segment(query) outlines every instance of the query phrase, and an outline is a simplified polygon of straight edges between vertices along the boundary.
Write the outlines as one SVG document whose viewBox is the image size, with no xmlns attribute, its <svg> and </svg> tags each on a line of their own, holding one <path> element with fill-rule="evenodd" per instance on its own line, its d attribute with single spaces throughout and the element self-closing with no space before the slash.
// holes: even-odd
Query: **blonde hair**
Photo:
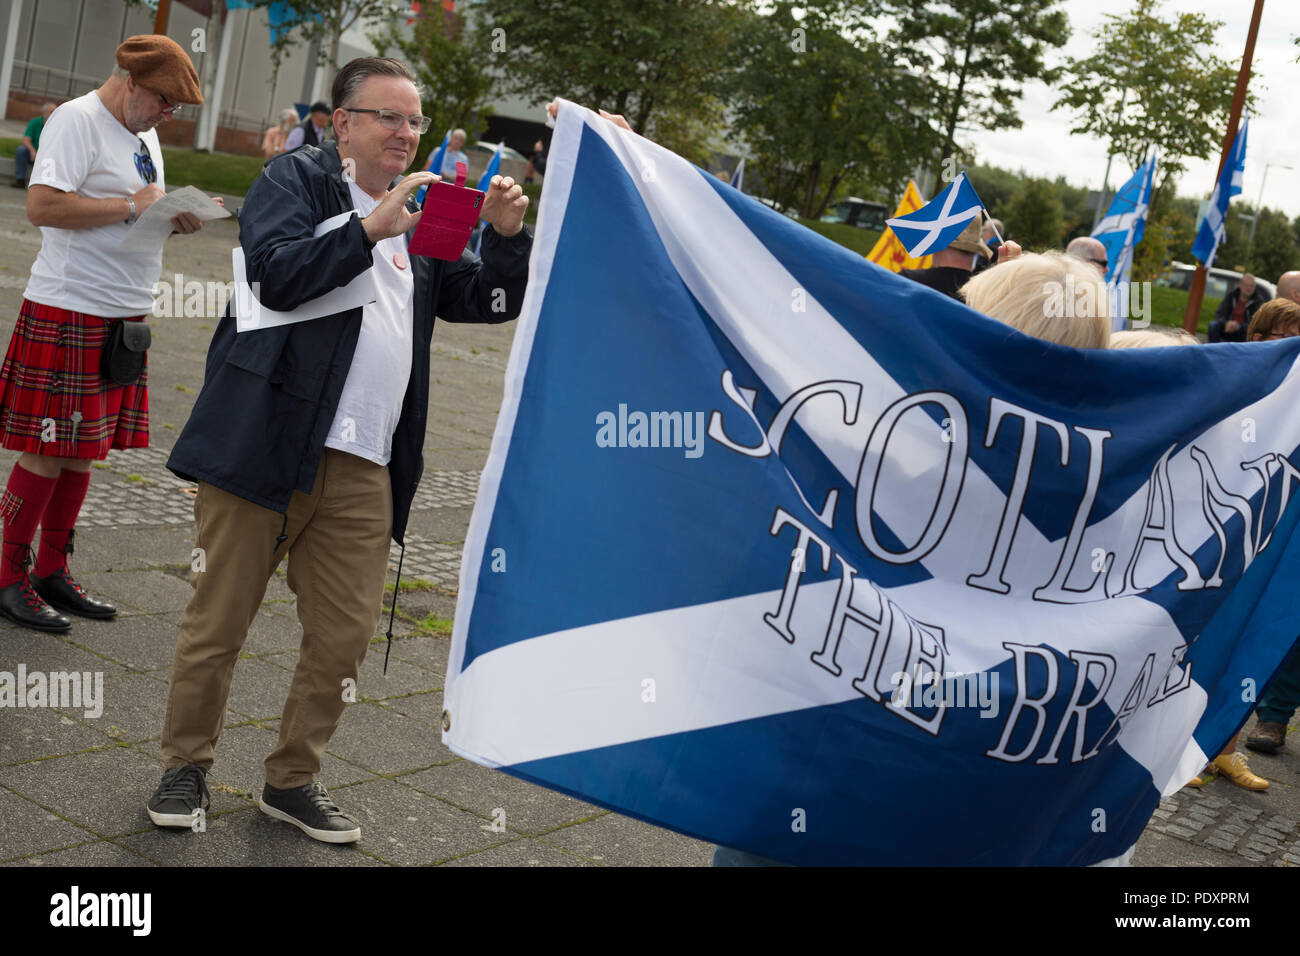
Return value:
<svg viewBox="0 0 1300 956">
<path fill-rule="evenodd" d="M 1140 348 L 1191 345 L 1200 344 L 1196 337 L 1181 329 L 1163 328 L 1147 328 L 1113 332 L 1110 337 L 1110 348 Z"/>
<path fill-rule="evenodd" d="M 1110 304 L 1107 286 L 1091 263 L 1055 251 L 1041 254 L 1027 253 L 991 268 L 971 279 L 960 291 L 967 304 L 982 313 L 1040 339 L 1077 348 L 1107 348 L 1110 334 Z"/>
</svg>

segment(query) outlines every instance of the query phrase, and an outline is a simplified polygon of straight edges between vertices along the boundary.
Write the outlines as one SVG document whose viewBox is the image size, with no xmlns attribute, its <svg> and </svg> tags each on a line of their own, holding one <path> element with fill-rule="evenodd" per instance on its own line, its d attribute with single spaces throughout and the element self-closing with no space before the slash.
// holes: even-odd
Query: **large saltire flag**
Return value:
<svg viewBox="0 0 1300 956">
<path fill-rule="evenodd" d="M 912 258 L 889 226 L 887 226 L 865 258 L 895 273 L 905 269 L 922 269 L 931 268 L 933 257 L 928 255 L 917 258 Z M 893 217 L 902 217 L 921 208 L 925 204 L 913 180 L 909 180 L 907 187 Z"/>
<path fill-rule="evenodd" d="M 561 103 L 524 305 L 506 376 L 505 394 L 466 541 L 446 688 L 443 740 L 458 754 L 522 778 L 703 839 L 799 864 L 1093 864 L 1125 858 L 1163 795 L 1186 783 L 1243 723 L 1253 700 L 1300 634 L 1300 538 L 1295 533 L 1300 430 L 1300 339 L 1212 348 L 1081 351 L 1034 339 L 878 267 L 729 188 L 707 172 L 571 103 Z"/>
<path fill-rule="evenodd" d="M 1226 233 L 1226 217 L 1230 198 L 1242 193 L 1249 116 L 1242 123 L 1207 206 L 1205 214 L 1198 224 L 1198 233 L 1192 249 L 1193 255 L 1208 268 L 1213 267 L 1217 254 L 1217 250 Z"/>
<path fill-rule="evenodd" d="M 1131 178 L 1117 192 L 1106 214 L 1093 230 L 1092 235 L 1106 247 L 1109 266 L 1106 278 L 1111 294 L 1112 306 L 1128 306 L 1134 251 L 1143 238 L 1149 210 L 1157 158 L 1154 150 L 1149 159 L 1140 165 Z M 1127 309 L 1111 307 L 1113 329 L 1122 329 L 1125 325 Z"/>
</svg>

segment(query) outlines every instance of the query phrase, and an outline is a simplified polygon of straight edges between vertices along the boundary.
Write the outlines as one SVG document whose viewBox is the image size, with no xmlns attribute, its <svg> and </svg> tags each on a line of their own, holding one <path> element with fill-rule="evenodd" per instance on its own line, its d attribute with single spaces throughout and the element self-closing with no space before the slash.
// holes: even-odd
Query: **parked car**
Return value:
<svg viewBox="0 0 1300 956">
<path fill-rule="evenodd" d="M 1208 270 L 1204 298 L 1209 299 L 1222 299 L 1234 288 L 1241 279 L 1242 273 L 1216 267 Z M 1173 261 L 1155 282 L 1157 286 L 1186 290 L 1190 290 L 1196 268 L 1195 264 L 1189 264 Z M 1276 296 L 1276 290 L 1274 284 L 1256 276 L 1257 285 L 1266 291 L 1270 299 Z"/>
<path fill-rule="evenodd" d="M 478 141 L 471 144 L 467 144 L 464 148 L 467 153 L 487 153 L 489 158 L 496 150 L 498 144 L 485 141 Z M 502 149 L 502 159 L 512 159 L 527 162 L 528 157 L 507 146 Z"/>
<path fill-rule="evenodd" d="M 795 219 L 799 218 L 797 212 L 769 198 L 754 196 L 753 198 L 759 202 L 790 218 Z"/>
<path fill-rule="evenodd" d="M 819 218 L 821 222 L 846 224 L 862 228 L 883 231 L 885 227 L 886 207 L 879 203 L 871 202 L 855 197 L 849 197 L 832 205 L 827 213 Z"/>
</svg>

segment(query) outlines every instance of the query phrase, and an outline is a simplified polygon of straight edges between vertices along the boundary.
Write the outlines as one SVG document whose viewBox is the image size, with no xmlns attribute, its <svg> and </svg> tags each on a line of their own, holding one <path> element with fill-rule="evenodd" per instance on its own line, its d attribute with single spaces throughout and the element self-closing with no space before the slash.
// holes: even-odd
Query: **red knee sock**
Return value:
<svg viewBox="0 0 1300 956">
<path fill-rule="evenodd" d="M 40 577 L 48 576 L 65 567 L 68 541 L 76 522 L 90 483 L 90 472 L 73 470 L 64 468 L 61 472 L 41 519 L 41 536 L 37 559 L 36 574 Z"/>
<path fill-rule="evenodd" d="M 6 587 L 21 580 L 26 572 L 23 565 L 38 525 L 58 482 L 56 478 L 46 478 L 33 473 L 16 464 L 12 471 L 0 504 L 0 512 L 4 518 L 2 556 L 0 560 L 0 587 Z"/>
</svg>

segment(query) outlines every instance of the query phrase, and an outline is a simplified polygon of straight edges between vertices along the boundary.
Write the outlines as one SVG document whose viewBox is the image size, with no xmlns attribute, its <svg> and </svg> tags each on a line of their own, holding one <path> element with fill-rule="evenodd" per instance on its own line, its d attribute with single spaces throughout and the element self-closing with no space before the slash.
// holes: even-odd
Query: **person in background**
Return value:
<svg viewBox="0 0 1300 956">
<path fill-rule="evenodd" d="M 1039 254 L 1023 254 L 973 278 L 959 290 L 967 305 L 1024 333 L 1048 341 L 1077 348 L 1108 348 L 1110 338 L 1110 303 L 1105 284 L 1094 266 L 1058 251 Z M 1090 284 L 1095 292 L 1092 296 L 1079 298 L 1085 308 L 1077 307 L 1068 315 L 1047 307 L 1049 298 L 1070 283 L 1076 291 Z M 1096 303 L 1091 310 L 1086 309 L 1087 298 Z M 1091 311 L 1090 315 L 1079 315 L 1080 311 Z"/>
<path fill-rule="evenodd" d="M 1208 341 L 1212 343 L 1221 341 L 1238 342 L 1247 342 L 1247 328 L 1256 311 L 1270 298 L 1267 292 L 1257 284 L 1254 275 L 1243 274 L 1236 287 L 1224 297 L 1208 327 Z"/>
<path fill-rule="evenodd" d="M 289 152 L 303 145 L 319 146 L 331 132 L 332 112 L 328 104 L 323 101 L 318 101 L 310 107 L 308 118 L 289 132 L 282 151 Z"/>
<path fill-rule="evenodd" d="M 12 185 L 16 188 L 25 188 L 29 169 L 34 165 L 43 128 L 57 105 L 51 102 L 47 102 L 43 105 L 41 114 L 28 122 L 20 144 L 15 150 L 14 161 L 14 181 Z"/>
<path fill-rule="evenodd" d="M 525 177 L 525 183 L 533 183 L 535 175 L 544 175 L 546 163 L 545 145 L 542 140 L 537 140 L 534 145 L 534 150 L 528 161 Z M 719 172 L 719 177 L 725 181 L 727 177 Z"/>
<path fill-rule="evenodd" d="M 264 160 L 268 160 L 284 151 L 288 137 L 298 122 L 297 112 L 292 108 L 285 108 L 280 112 L 278 124 L 267 129 L 264 135 L 261 147 Z"/>
<path fill-rule="evenodd" d="M 932 264 L 930 268 L 900 270 L 901 275 L 962 302 L 962 298 L 958 290 L 970 280 L 976 264 L 993 260 L 993 253 L 981 238 L 980 217 L 971 220 L 961 234 L 947 247 L 932 254 Z"/>
<path fill-rule="evenodd" d="M 125 238 L 131 224 L 165 193 L 163 158 L 154 127 L 171 119 L 181 104 L 202 104 L 197 73 L 185 50 L 166 36 L 140 34 L 125 41 L 116 49 L 116 67 L 101 87 L 61 105 L 43 129 L 43 139 L 27 196 L 27 218 L 43 234 L 0 374 L 0 446 L 21 454 L 13 466 L 0 505 L 3 522 L 3 547 L 0 551 L 0 613 L 18 625 L 42 631 L 67 631 L 72 622 L 58 611 L 99 620 L 115 617 L 116 607 L 89 595 L 67 570 L 75 526 L 91 480 L 91 461 L 105 459 L 110 449 L 148 446 L 147 366 L 129 385 L 110 381 L 100 370 L 111 327 L 124 321 L 139 322 L 151 311 L 162 262 L 162 245 L 131 246 Z M 175 232 L 194 233 L 202 224 L 193 213 L 182 213 L 170 219 Z M 30 551 L 38 525 L 42 529 L 34 574 L 29 575 Z"/>
<path fill-rule="evenodd" d="M 1098 240 L 1090 236 L 1080 236 L 1070 241 L 1065 250 L 1067 254 L 1088 262 L 1098 268 L 1104 279 L 1109 269 L 1109 265 L 1107 251 L 1104 245 Z"/>
<path fill-rule="evenodd" d="M 444 155 L 441 170 L 437 171 L 444 180 L 454 182 L 456 177 L 456 162 L 464 163 L 468 169 L 469 162 L 467 156 L 463 149 L 467 136 L 464 129 L 457 128 L 451 132 L 447 149 Z"/>
<path fill-rule="evenodd" d="M 1180 329 L 1157 327 L 1118 331 L 1112 333 L 1110 339 L 1110 348 L 1140 348 L 1198 344 L 1196 337 Z"/>
</svg>

